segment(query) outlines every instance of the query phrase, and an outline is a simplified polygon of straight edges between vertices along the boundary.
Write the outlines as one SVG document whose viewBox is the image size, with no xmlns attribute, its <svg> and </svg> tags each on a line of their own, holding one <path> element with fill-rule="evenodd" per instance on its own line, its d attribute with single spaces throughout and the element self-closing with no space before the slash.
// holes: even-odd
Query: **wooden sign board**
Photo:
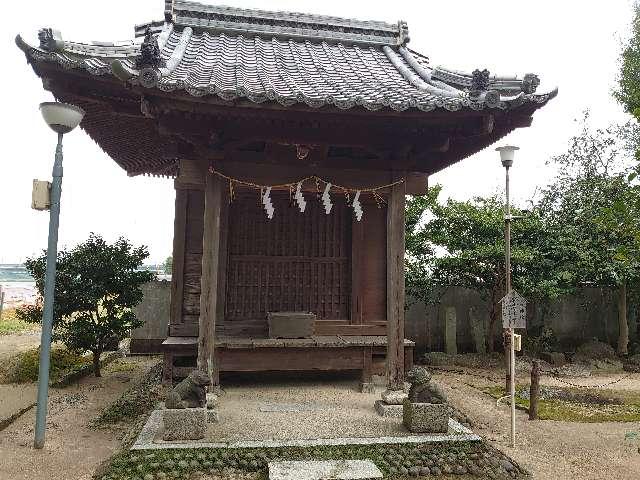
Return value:
<svg viewBox="0 0 640 480">
<path fill-rule="evenodd" d="M 503 328 L 526 328 L 526 306 L 527 304 L 526 299 L 519 294 L 514 289 L 501 299 L 502 309 Z"/>
</svg>

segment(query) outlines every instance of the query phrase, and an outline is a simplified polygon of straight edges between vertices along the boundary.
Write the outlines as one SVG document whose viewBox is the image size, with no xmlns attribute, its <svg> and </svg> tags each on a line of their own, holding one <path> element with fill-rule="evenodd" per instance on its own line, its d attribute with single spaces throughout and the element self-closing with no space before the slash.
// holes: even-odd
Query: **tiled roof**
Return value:
<svg viewBox="0 0 640 480">
<path fill-rule="evenodd" d="M 541 94 L 534 93 L 539 82 L 535 75 L 526 75 L 522 79 L 490 77 L 487 71 L 466 74 L 432 66 L 426 58 L 406 48 L 408 33 L 405 22 L 393 24 L 302 14 L 238 9 L 174 0 L 166 2 L 166 23 L 157 22 L 136 27 L 137 36 L 149 26 L 149 35 L 128 42 L 83 44 L 64 41 L 52 32 L 37 46 L 27 44 L 19 35 L 15 40 L 31 62 L 56 62 L 64 68 L 83 69 L 94 75 L 113 75 L 127 82 L 165 91 L 183 90 L 194 96 L 215 95 L 226 100 L 245 99 L 258 103 L 272 101 L 287 106 L 299 103 L 314 107 L 333 106 L 344 109 L 360 106 L 370 110 L 390 109 L 400 111 L 414 108 L 426 111 L 442 108 L 448 110 L 496 108 L 511 109 L 527 104 L 545 104 L 557 91 Z M 159 61 L 147 64 L 156 42 L 158 46 Z M 151 54 L 141 57 L 142 44 Z"/>
</svg>

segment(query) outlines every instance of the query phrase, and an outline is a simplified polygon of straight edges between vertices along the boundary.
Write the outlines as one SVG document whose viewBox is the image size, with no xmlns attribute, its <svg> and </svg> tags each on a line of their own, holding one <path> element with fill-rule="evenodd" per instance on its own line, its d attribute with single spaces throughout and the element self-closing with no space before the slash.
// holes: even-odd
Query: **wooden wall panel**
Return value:
<svg viewBox="0 0 640 480">
<path fill-rule="evenodd" d="M 363 260 L 361 264 L 362 271 L 361 275 L 363 304 L 362 309 L 362 323 L 367 324 L 383 321 L 387 318 L 386 303 L 386 274 L 386 207 L 378 208 L 374 205 L 369 204 L 364 207 L 365 211 L 362 219 L 364 232 L 362 245 L 363 251 Z"/>
<path fill-rule="evenodd" d="M 198 318 L 200 310 L 200 301 L 202 262 L 202 240 L 204 224 L 204 192 L 200 190 L 191 190 L 186 190 L 187 196 L 185 249 L 183 273 L 183 291 L 182 316 L 179 328 L 174 328 L 174 332 L 180 332 L 185 336 L 198 336 Z M 179 333 L 171 333 L 176 335 Z"/>
<path fill-rule="evenodd" d="M 257 194 L 239 195 L 230 205 L 229 253 L 227 271 L 227 287 L 225 324 L 228 331 L 236 331 L 234 326 L 244 324 L 243 330 L 265 331 L 266 327 L 266 315 L 268 311 L 311 311 L 321 319 L 336 319 L 345 320 L 349 318 L 351 286 L 350 241 L 351 212 L 342 196 L 334 196 L 332 210 L 328 216 L 315 195 L 306 194 L 307 202 L 305 213 L 301 213 L 286 193 L 274 192 L 271 197 L 275 210 L 274 219 L 268 220 Z"/>
</svg>

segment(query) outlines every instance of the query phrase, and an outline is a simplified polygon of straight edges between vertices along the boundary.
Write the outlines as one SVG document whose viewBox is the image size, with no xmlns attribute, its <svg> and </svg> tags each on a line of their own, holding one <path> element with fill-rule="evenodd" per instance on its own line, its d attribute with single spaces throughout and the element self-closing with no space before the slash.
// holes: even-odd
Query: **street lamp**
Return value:
<svg viewBox="0 0 640 480">
<path fill-rule="evenodd" d="M 39 108 L 44 119 L 51 129 L 57 133 L 58 138 L 52 175 L 52 181 L 50 195 L 50 215 L 46 264 L 44 296 L 43 321 L 42 327 L 38 382 L 36 422 L 34 448 L 39 449 L 44 448 L 47 408 L 51 342 L 53 318 L 58 234 L 62 177 L 63 173 L 62 162 L 63 158 L 62 147 L 62 141 L 63 135 L 73 130 L 81 121 L 85 112 L 79 107 L 69 104 L 57 102 L 42 102 Z"/>
<path fill-rule="evenodd" d="M 511 237 L 511 222 L 512 218 L 510 210 L 509 171 L 513 164 L 515 153 L 520 148 L 515 146 L 503 146 L 495 149 L 500 153 L 501 163 L 505 169 L 506 199 L 504 220 L 505 220 L 505 284 L 506 296 L 511 292 L 511 247 L 510 243 Z M 509 387 L 509 391 L 511 403 L 511 441 L 512 447 L 515 447 L 515 362 L 514 339 L 514 328 L 509 328 L 509 368 L 508 372 Z"/>
</svg>

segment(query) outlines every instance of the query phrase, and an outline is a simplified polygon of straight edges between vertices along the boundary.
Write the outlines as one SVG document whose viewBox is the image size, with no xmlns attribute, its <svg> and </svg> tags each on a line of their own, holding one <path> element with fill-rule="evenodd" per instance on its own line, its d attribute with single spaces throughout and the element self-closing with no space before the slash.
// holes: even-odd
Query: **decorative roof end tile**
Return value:
<svg viewBox="0 0 640 480">
<path fill-rule="evenodd" d="M 522 91 L 527 94 L 531 94 L 535 92 L 540 83 L 540 79 L 536 74 L 528 73 L 524 77 L 522 84 Z"/>
<path fill-rule="evenodd" d="M 51 28 L 43 28 L 38 31 L 39 45 L 40 49 L 49 52 L 60 52 L 64 50 L 64 42 L 59 31 Z"/>
<path fill-rule="evenodd" d="M 489 88 L 489 81 L 490 73 L 487 69 L 481 70 L 477 69 L 472 72 L 472 76 L 470 88 L 470 91 L 474 93 L 485 91 Z"/>
<path fill-rule="evenodd" d="M 410 42 L 410 39 L 408 26 L 407 22 L 403 20 L 399 20 L 398 23 L 398 41 L 400 45 L 405 45 L 405 44 Z"/>
</svg>

